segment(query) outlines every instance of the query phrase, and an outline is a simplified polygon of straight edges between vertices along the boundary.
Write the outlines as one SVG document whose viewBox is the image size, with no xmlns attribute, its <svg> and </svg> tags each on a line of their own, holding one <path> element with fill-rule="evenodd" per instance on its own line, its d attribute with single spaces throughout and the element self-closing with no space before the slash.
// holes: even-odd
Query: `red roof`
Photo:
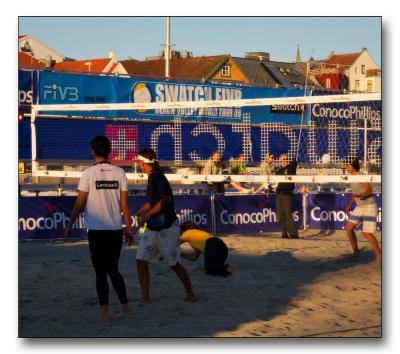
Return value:
<svg viewBox="0 0 400 354">
<path fill-rule="evenodd" d="M 189 58 L 172 58 L 170 61 L 170 76 L 176 78 L 200 79 L 205 78 L 209 78 L 220 65 L 228 59 L 229 55 L 222 55 L 220 56 L 199 57 Z M 139 61 L 133 60 L 120 61 L 129 75 L 136 75 L 160 77 L 165 77 L 165 59 L 158 59 L 154 60 Z"/>
<path fill-rule="evenodd" d="M 104 73 L 106 68 L 112 59 L 110 58 L 106 58 L 104 59 L 91 59 L 76 61 L 67 61 L 55 63 L 53 67 L 54 70 L 65 71 L 76 71 L 85 72 L 100 73 Z"/>
<path fill-rule="evenodd" d="M 356 60 L 360 55 L 362 53 L 351 53 L 347 54 L 334 54 L 329 57 L 327 61 L 327 63 L 332 64 L 337 64 L 345 66 L 351 66 Z"/>
<path fill-rule="evenodd" d="M 45 68 L 46 66 L 43 62 L 28 54 L 24 52 L 20 51 L 18 53 L 18 67 L 21 68 L 27 68 L 32 69 L 41 68 Z"/>
</svg>

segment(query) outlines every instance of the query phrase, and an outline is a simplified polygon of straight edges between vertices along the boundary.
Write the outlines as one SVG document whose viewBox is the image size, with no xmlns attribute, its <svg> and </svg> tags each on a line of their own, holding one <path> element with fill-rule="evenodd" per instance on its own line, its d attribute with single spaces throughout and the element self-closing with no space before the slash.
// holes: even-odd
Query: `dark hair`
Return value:
<svg viewBox="0 0 400 354">
<path fill-rule="evenodd" d="M 198 226 L 191 221 L 187 221 L 183 223 L 180 226 L 181 233 L 187 230 L 198 229 L 196 230 L 201 230 Z"/>
<path fill-rule="evenodd" d="M 138 155 L 140 155 L 150 160 L 156 160 L 157 157 L 155 151 L 149 148 L 145 149 L 141 149 L 143 150 L 139 151 Z M 159 167 L 159 165 L 157 161 L 155 161 L 154 164 L 154 166 Z"/>
<path fill-rule="evenodd" d="M 356 158 L 352 160 L 349 164 L 353 167 L 355 171 L 359 172 L 360 168 L 360 163 L 358 158 Z"/>
<path fill-rule="evenodd" d="M 100 157 L 108 157 L 111 151 L 111 145 L 110 140 L 105 136 L 99 135 L 97 136 L 96 136 L 92 139 L 90 144 L 95 156 Z"/>
</svg>

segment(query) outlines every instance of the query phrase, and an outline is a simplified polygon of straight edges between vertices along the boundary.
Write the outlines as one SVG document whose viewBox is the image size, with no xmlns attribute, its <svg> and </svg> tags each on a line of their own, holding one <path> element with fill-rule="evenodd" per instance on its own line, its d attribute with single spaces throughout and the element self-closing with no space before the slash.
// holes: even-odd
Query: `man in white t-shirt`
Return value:
<svg viewBox="0 0 400 354">
<path fill-rule="evenodd" d="M 71 213 L 70 220 L 65 231 L 65 237 L 70 235 L 73 224 L 84 208 L 85 214 L 85 226 L 88 231 L 89 247 L 92 261 L 96 275 L 96 287 L 102 314 L 102 321 L 109 321 L 109 308 L 108 303 L 109 289 L 106 275 L 110 276 L 113 286 L 119 298 L 124 315 L 129 312 L 127 301 L 125 282 L 118 269 L 118 263 L 122 245 L 123 232 L 121 211 L 122 211 L 125 223 L 125 234 L 129 247 L 133 242 L 133 237 L 131 225 L 131 216 L 128 204 L 128 187 L 127 180 L 124 170 L 117 166 L 113 165 L 107 160 L 111 150 L 110 140 L 104 136 L 97 136 L 91 140 L 91 147 L 96 163 L 83 172 L 78 186 L 78 196 Z"/>
</svg>

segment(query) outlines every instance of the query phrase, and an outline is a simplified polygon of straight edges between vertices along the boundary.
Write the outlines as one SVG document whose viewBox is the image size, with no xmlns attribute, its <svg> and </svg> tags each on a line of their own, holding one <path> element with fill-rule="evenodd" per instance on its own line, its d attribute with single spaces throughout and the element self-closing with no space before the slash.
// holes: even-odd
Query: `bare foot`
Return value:
<svg viewBox="0 0 400 354">
<path fill-rule="evenodd" d="M 130 315 L 129 314 L 130 311 L 127 303 L 123 304 L 122 305 L 122 312 L 124 316 Z"/>
<path fill-rule="evenodd" d="M 358 251 L 354 251 L 350 256 L 350 258 L 356 258 L 360 256 L 360 250 L 356 250 Z"/>
<path fill-rule="evenodd" d="M 109 306 L 107 305 L 101 305 L 101 309 L 102 315 L 101 321 L 104 323 L 108 323 L 110 321 L 109 312 Z"/>
<path fill-rule="evenodd" d="M 141 303 L 148 304 L 150 303 L 150 298 L 148 297 L 144 298 L 143 297 L 140 301 Z"/>
<path fill-rule="evenodd" d="M 186 302 L 196 302 L 197 300 L 196 295 L 195 297 L 194 293 L 187 293 L 185 299 Z"/>
<path fill-rule="evenodd" d="M 237 269 L 231 266 L 228 266 L 226 270 L 231 274 L 237 271 Z"/>
</svg>

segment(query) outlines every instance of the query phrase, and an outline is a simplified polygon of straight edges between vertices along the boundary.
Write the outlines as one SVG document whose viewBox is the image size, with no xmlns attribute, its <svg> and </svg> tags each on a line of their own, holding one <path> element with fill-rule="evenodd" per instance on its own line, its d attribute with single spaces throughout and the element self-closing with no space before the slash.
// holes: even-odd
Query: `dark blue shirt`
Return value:
<svg viewBox="0 0 400 354">
<path fill-rule="evenodd" d="M 151 208 L 155 206 L 162 198 L 162 197 L 166 195 L 170 196 L 171 202 L 165 205 L 163 209 L 157 214 L 153 216 L 149 219 L 147 223 L 147 227 L 151 230 L 159 231 L 160 230 L 169 228 L 172 224 L 177 218 L 175 211 L 173 199 L 173 195 L 172 190 L 169 183 L 167 179 L 164 175 L 159 169 L 155 169 L 152 173 L 148 178 L 148 183 L 146 193 L 147 198 Z"/>
</svg>

